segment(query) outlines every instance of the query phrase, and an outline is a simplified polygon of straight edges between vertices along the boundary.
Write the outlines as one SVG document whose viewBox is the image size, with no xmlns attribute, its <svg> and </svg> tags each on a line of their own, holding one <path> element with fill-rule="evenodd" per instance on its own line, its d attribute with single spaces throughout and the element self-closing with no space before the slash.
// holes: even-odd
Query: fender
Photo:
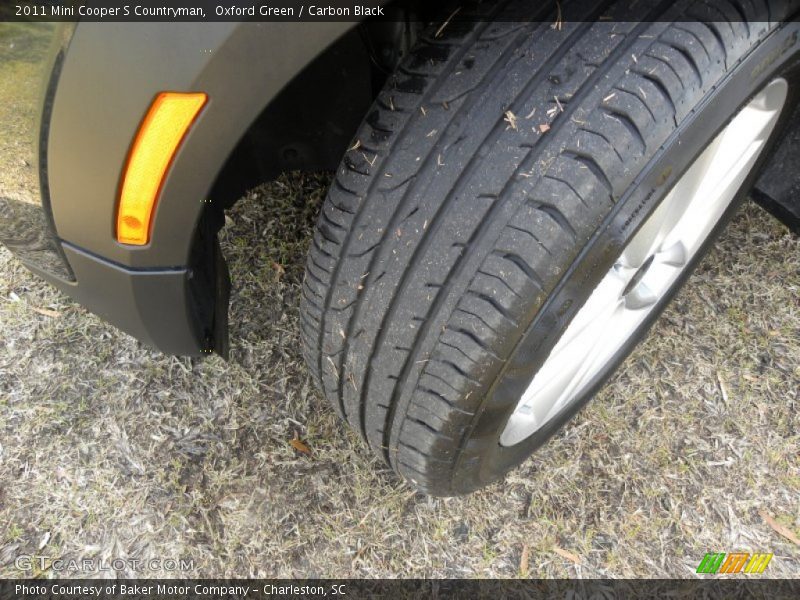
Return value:
<svg viewBox="0 0 800 600">
<path fill-rule="evenodd" d="M 240 139 L 263 110 L 298 73 L 355 24 L 339 22 L 302 23 L 83 23 L 77 26 L 65 53 L 46 129 L 46 172 L 54 227 L 76 279 L 70 282 L 34 267 L 36 272 L 92 311 L 133 336 L 165 352 L 178 355 L 227 354 L 228 273 L 215 236 L 222 220 L 222 207 L 212 211 L 209 195 L 217 178 Z M 182 144 L 163 183 L 152 224 L 151 243 L 139 247 L 123 245 L 114 239 L 118 189 L 133 137 L 155 94 L 164 91 L 204 91 L 210 101 Z"/>
<path fill-rule="evenodd" d="M 188 264 L 192 239 L 207 197 L 219 171 L 245 131 L 264 108 L 297 73 L 354 24 L 337 22 L 305 23 L 82 23 L 77 27 L 65 58 L 53 106 L 48 143 L 48 172 L 53 215 L 59 237 L 70 244 L 122 266 L 136 269 L 181 267 Z M 163 186 L 152 226 L 152 242 L 143 248 L 117 244 L 114 234 L 116 203 L 121 176 L 132 139 L 155 94 L 164 91 L 204 91 L 210 100 L 177 153 Z"/>
</svg>

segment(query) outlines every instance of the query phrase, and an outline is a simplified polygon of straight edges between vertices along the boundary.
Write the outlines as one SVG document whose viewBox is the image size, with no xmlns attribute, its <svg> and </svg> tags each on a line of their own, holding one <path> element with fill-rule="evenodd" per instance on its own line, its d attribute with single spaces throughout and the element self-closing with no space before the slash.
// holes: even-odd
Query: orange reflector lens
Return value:
<svg viewBox="0 0 800 600">
<path fill-rule="evenodd" d="M 184 93 L 164 92 L 157 96 L 140 126 L 129 156 L 122 184 L 117 219 L 117 240 L 123 244 L 144 245 L 149 241 L 151 220 L 161 185 L 171 162 L 187 131 L 207 100 L 207 95 L 203 93 Z"/>
</svg>

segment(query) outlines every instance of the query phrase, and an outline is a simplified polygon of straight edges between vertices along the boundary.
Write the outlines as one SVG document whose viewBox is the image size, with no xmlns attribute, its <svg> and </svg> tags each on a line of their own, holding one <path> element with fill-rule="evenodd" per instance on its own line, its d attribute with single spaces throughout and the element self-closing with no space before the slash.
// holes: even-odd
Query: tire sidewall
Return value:
<svg viewBox="0 0 800 600">
<path fill-rule="evenodd" d="M 718 85 L 703 98 L 650 160 L 573 263 L 541 309 L 523 331 L 509 360 L 488 376 L 484 399 L 465 438 L 452 481 L 452 491 L 465 493 L 486 485 L 523 461 L 554 434 L 588 402 L 641 340 L 705 255 L 716 238 L 746 197 L 792 111 L 792 107 L 800 98 L 800 23 L 787 23 L 767 36 L 733 67 Z M 731 204 L 710 235 L 671 289 L 585 392 L 533 435 L 511 447 L 500 446 L 499 439 L 519 399 L 573 318 L 639 227 L 656 208 L 697 157 L 743 106 L 768 83 L 781 75 L 789 84 L 789 94 L 778 122 L 762 153 Z"/>
</svg>

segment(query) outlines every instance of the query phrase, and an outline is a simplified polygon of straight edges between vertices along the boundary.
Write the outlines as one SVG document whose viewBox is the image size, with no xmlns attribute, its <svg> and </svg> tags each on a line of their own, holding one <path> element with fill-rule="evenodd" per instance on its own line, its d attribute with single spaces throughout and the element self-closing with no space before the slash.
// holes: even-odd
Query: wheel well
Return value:
<svg viewBox="0 0 800 600">
<path fill-rule="evenodd" d="M 385 8 L 397 12 L 397 20 L 368 21 L 354 26 L 299 72 L 265 108 L 242 136 L 220 171 L 209 195 L 218 206 L 229 208 L 246 190 L 289 170 L 332 170 L 336 168 L 350 141 L 375 96 L 394 67 L 413 44 L 420 25 L 419 16 L 413 10 L 414 2 L 395 2 Z"/>
</svg>

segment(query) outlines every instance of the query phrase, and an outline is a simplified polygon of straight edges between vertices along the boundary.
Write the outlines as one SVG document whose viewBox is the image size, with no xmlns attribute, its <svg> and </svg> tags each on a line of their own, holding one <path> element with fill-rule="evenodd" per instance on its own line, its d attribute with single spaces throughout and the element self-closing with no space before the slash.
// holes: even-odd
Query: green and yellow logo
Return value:
<svg viewBox="0 0 800 600">
<path fill-rule="evenodd" d="M 704 574 L 734 574 L 743 572 L 750 574 L 758 574 L 763 573 L 773 556 L 773 554 L 759 553 L 754 554 L 744 553 L 707 553 L 697 568 L 697 573 Z"/>
</svg>

